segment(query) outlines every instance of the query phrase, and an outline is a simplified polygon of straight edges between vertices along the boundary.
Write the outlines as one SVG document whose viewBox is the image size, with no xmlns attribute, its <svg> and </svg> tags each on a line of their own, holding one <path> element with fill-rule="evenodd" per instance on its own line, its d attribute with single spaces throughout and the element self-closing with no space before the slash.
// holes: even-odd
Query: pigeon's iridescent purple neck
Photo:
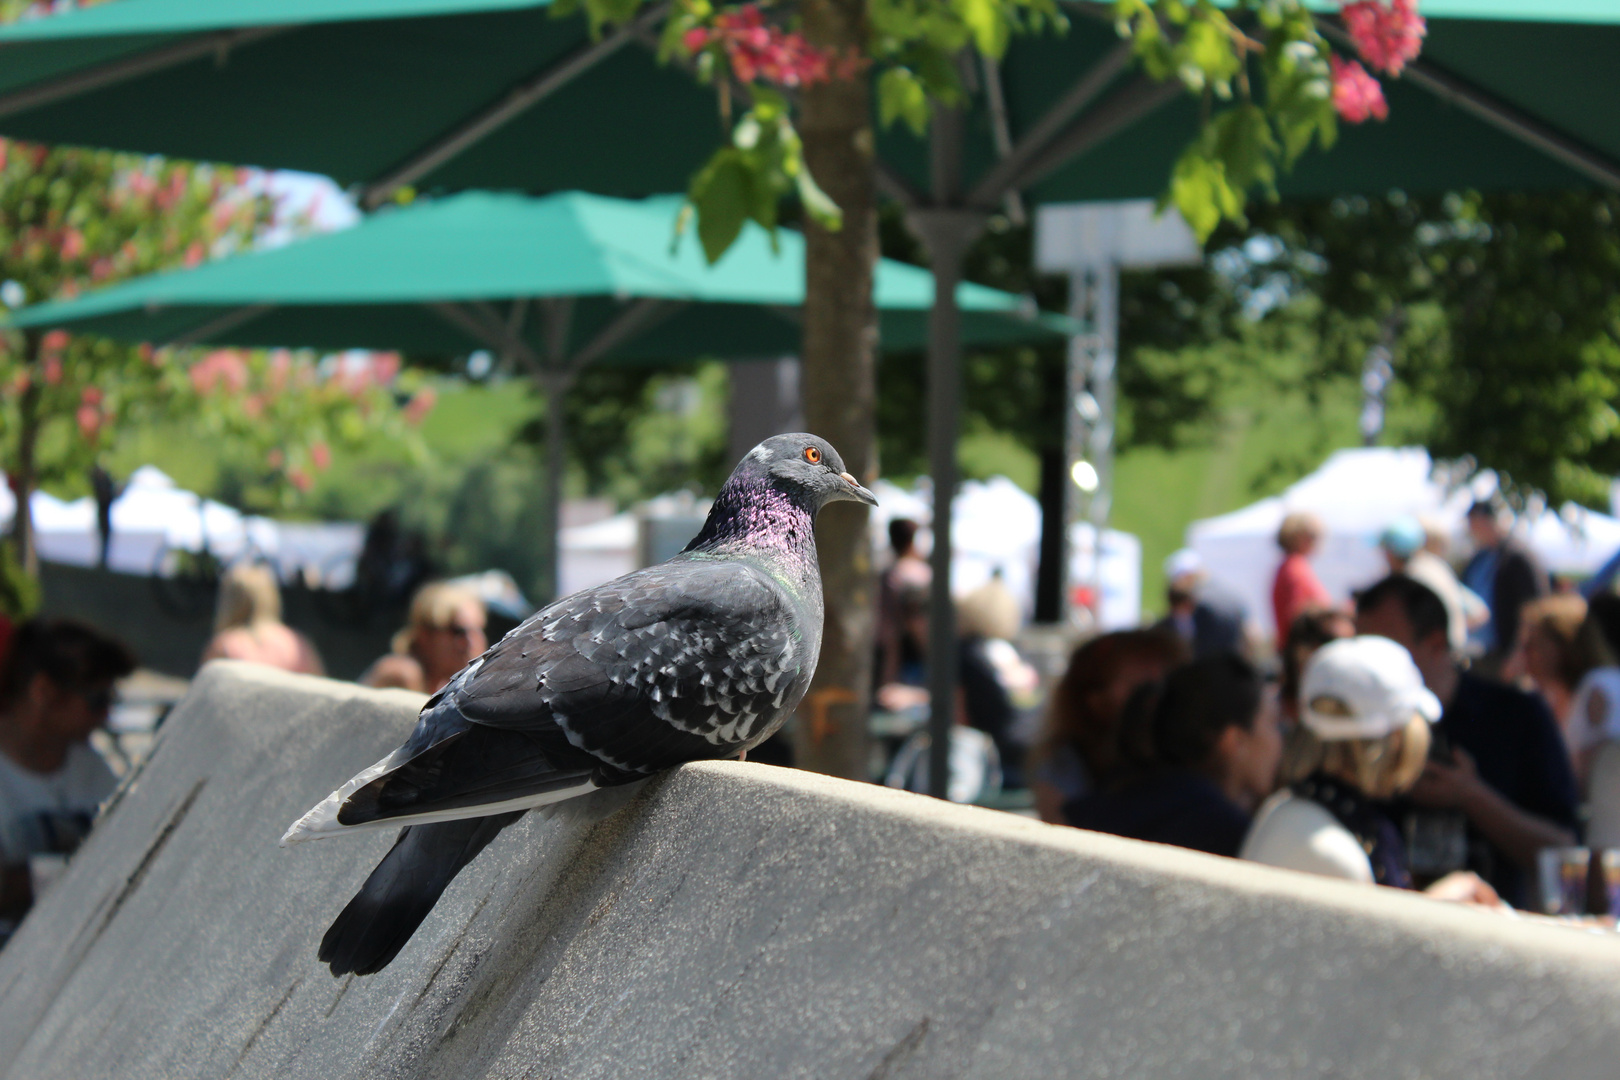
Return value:
<svg viewBox="0 0 1620 1080">
<path fill-rule="evenodd" d="M 685 550 L 712 552 L 753 552 L 768 553 L 775 558 L 784 558 L 798 569 L 815 569 L 817 565 L 812 512 L 800 502 L 771 483 L 767 476 L 734 476 L 717 496 L 702 530 Z"/>
</svg>

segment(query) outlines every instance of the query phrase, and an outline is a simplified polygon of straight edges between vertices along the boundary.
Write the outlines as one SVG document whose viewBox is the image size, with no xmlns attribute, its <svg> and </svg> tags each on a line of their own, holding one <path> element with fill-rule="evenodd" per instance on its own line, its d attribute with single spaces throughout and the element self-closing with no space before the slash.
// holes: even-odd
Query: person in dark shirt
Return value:
<svg viewBox="0 0 1620 1080">
<path fill-rule="evenodd" d="M 1169 613 L 1153 629 L 1177 635 L 1186 643 L 1195 659 L 1229 653 L 1245 654 L 1248 650 L 1244 631 L 1246 613 L 1241 602 L 1213 586 L 1209 581 L 1201 557 L 1192 549 L 1183 549 L 1172 554 L 1165 564 Z"/>
<path fill-rule="evenodd" d="M 1067 823 L 1081 828 L 1235 857 L 1249 827 L 1253 810 L 1273 789 L 1283 746 L 1275 703 L 1252 664 L 1231 654 L 1194 661 L 1171 672 L 1161 683 L 1149 683 L 1134 695 L 1121 722 L 1121 749 L 1140 765 L 1136 777 L 1107 790 L 1072 801 L 1064 807 Z"/>
<path fill-rule="evenodd" d="M 1447 613 L 1439 597 L 1424 585 L 1402 575 L 1390 575 L 1363 592 L 1357 599 L 1357 631 L 1387 637 L 1408 648 L 1428 687 L 1444 705 L 1427 766 L 1409 796 L 1408 828 L 1419 834 L 1449 813 L 1466 821 L 1466 847 L 1461 862 L 1491 884 L 1503 898 L 1518 906 L 1529 905 L 1538 850 L 1574 844 L 1578 796 L 1574 775 L 1556 722 L 1541 699 L 1459 669 L 1447 640 Z M 1428 877 L 1462 867 L 1435 865 Z"/>
<path fill-rule="evenodd" d="M 1525 604 L 1549 592 L 1548 576 L 1534 556 L 1510 538 L 1500 508 L 1489 502 L 1474 502 L 1468 511 L 1467 524 L 1477 550 L 1464 569 L 1460 580 L 1484 600 L 1490 611 L 1490 622 L 1482 629 L 1480 642 L 1485 650 L 1484 665 L 1493 672 L 1516 646 L 1521 612 Z"/>
</svg>

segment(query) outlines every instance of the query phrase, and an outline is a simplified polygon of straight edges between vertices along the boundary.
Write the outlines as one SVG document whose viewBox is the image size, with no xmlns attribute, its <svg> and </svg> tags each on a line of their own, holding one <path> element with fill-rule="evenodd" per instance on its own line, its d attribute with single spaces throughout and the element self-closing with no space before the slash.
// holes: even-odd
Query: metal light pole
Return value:
<svg viewBox="0 0 1620 1080">
<path fill-rule="evenodd" d="M 1036 262 L 1041 270 L 1069 274 L 1071 315 L 1086 328 L 1069 341 L 1069 407 L 1065 412 L 1071 486 L 1065 485 L 1066 541 L 1075 523 L 1088 523 L 1093 530 L 1092 585 L 1096 619 L 1101 621 L 1102 540 L 1112 507 L 1118 334 L 1119 276 L 1121 269 L 1198 264 L 1203 251 L 1185 222 L 1174 211 L 1158 215 L 1150 200 L 1042 205 L 1036 219 Z M 1062 565 L 1064 606 L 1072 608 L 1076 583 L 1070 580 L 1070 559 L 1066 550 Z"/>
</svg>

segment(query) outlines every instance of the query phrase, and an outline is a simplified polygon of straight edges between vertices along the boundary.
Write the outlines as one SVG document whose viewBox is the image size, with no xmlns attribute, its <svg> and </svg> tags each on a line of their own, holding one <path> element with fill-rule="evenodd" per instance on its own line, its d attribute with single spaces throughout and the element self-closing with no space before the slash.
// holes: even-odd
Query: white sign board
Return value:
<svg viewBox="0 0 1620 1080">
<path fill-rule="evenodd" d="M 1171 206 L 1158 215 L 1153 199 L 1042 205 L 1036 213 L 1036 263 L 1045 272 L 1064 272 L 1077 268 L 1112 264 L 1129 270 L 1198 264 L 1203 258 L 1202 247 L 1178 211 Z"/>
</svg>

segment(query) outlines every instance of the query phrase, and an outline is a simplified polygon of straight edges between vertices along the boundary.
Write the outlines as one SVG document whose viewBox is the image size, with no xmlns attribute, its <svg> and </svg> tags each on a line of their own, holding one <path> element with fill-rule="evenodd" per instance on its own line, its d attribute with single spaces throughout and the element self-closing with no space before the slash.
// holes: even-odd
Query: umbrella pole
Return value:
<svg viewBox="0 0 1620 1080">
<path fill-rule="evenodd" d="M 549 547 L 549 555 L 539 584 L 544 591 L 541 604 L 558 600 L 561 520 L 560 509 L 563 490 L 566 447 L 566 395 L 572 380 L 570 370 L 548 368 L 538 374 L 537 379 L 546 397 L 545 469 L 542 520 L 542 530 Z"/>
<path fill-rule="evenodd" d="M 950 739 L 955 720 L 959 661 L 954 604 L 950 584 L 952 553 L 952 507 L 958 478 L 956 457 L 961 405 L 960 318 L 956 295 L 965 255 L 987 220 L 985 212 L 960 207 L 961 143 L 961 112 L 937 107 L 934 115 L 931 139 L 934 205 L 913 210 L 907 217 L 930 251 L 935 297 L 930 314 L 927 387 L 928 447 L 933 500 L 930 602 L 928 620 L 929 755 L 928 794 L 941 798 L 948 796 Z"/>
</svg>

